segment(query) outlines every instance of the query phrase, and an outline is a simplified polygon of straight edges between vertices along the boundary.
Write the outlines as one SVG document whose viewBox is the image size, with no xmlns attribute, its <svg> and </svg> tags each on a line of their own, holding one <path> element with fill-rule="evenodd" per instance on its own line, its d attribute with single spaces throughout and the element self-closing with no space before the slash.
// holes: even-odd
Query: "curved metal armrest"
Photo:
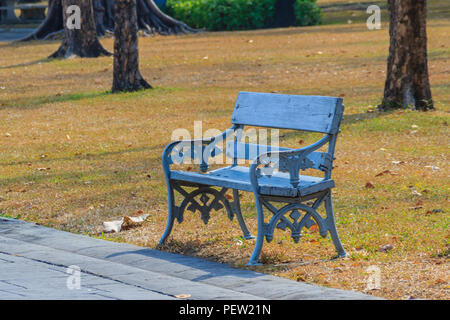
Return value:
<svg viewBox="0 0 450 320">
<path fill-rule="evenodd" d="M 299 173 L 300 169 L 311 168 L 313 163 L 306 156 L 318 149 L 330 141 L 331 135 L 328 134 L 318 141 L 306 147 L 289 150 L 276 150 L 261 154 L 257 157 L 255 159 L 250 167 L 250 179 L 253 187 L 256 191 L 258 187 L 258 166 L 262 164 L 268 165 L 271 162 L 278 163 L 278 170 L 290 172 L 290 182 L 295 189 L 299 183 Z"/>
<path fill-rule="evenodd" d="M 200 168 L 202 172 L 206 172 L 208 169 L 208 163 L 209 157 L 214 156 L 221 153 L 223 151 L 215 146 L 217 142 L 225 140 L 235 132 L 237 126 L 236 124 L 222 133 L 216 136 L 201 139 L 189 140 L 180 140 L 169 143 L 165 148 L 162 155 L 162 162 L 164 170 L 169 170 L 171 164 L 176 163 L 182 164 L 187 159 L 192 160 L 196 163 L 200 164 Z M 181 146 L 181 149 L 177 153 L 173 153 L 175 147 Z"/>
</svg>

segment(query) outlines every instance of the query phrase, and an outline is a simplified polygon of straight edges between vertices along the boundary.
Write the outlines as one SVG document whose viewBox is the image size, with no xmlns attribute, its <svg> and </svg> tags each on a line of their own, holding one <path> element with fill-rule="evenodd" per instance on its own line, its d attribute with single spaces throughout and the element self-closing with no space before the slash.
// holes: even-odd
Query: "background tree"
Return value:
<svg viewBox="0 0 450 320">
<path fill-rule="evenodd" d="M 47 38 L 64 29 L 63 16 L 62 4 L 62 0 L 49 0 L 48 5 L 47 16 L 38 28 L 31 34 L 23 39 L 21 40 L 23 41 L 41 39 Z"/>
<path fill-rule="evenodd" d="M 138 19 L 138 28 L 149 34 L 154 34 L 156 33 L 165 35 L 183 33 L 197 32 L 198 30 L 191 28 L 184 23 L 172 18 L 161 11 L 153 0 L 136 0 Z M 39 27 L 31 34 L 21 41 L 36 40 L 41 40 L 49 38 L 63 29 L 63 11 L 61 7 L 62 0 L 49 0 L 49 4 L 47 17 Z M 93 4 L 95 25 L 98 35 L 102 36 L 107 32 L 114 33 L 114 4 L 115 0 L 91 0 Z"/>
<path fill-rule="evenodd" d="M 62 9 L 64 25 L 64 37 L 58 50 L 49 57 L 54 58 L 62 57 L 67 58 L 75 56 L 84 57 L 95 57 L 112 54 L 105 50 L 99 41 L 96 31 L 93 12 L 92 0 L 62 0 Z M 74 14 L 78 14 L 79 12 L 80 17 L 79 27 L 71 28 L 67 21 Z M 68 7 L 73 5 L 77 6 L 81 9 L 77 12 L 68 12 Z"/>
<path fill-rule="evenodd" d="M 296 22 L 296 18 L 294 10 L 294 4 L 296 0 L 277 0 L 275 3 L 275 7 L 274 22 L 273 27 L 284 27 L 295 26 Z"/>
<path fill-rule="evenodd" d="M 138 55 L 138 28 L 136 6 L 136 0 L 115 0 L 114 9 L 115 17 L 114 40 L 114 68 L 112 92 L 127 91 L 134 91 L 151 87 L 142 77 L 139 70 Z"/>
<path fill-rule="evenodd" d="M 416 109 L 425 110 L 434 109 L 433 104 L 429 80 L 427 61 L 426 9 L 426 0 L 388 0 L 388 8 L 390 12 L 390 25 L 389 29 L 390 37 L 390 44 L 387 71 L 387 75 L 384 92 L 384 97 L 379 109 L 384 111 L 390 109 L 411 106 Z"/>
</svg>

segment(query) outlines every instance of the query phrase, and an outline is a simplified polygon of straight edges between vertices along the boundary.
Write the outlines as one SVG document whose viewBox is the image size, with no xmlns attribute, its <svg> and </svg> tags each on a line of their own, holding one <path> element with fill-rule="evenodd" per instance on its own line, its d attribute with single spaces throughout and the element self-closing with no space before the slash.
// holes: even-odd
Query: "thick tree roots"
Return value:
<svg viewBox="0 0 450 320">
<path fill-rule="evenodd" d="M 159 34 L 163 35 L 167 35 L 187 33 L 195 33 L 201 31 L 190 27 L 188 25 L 169 16 L 162 12 L 152 0 L 136 0 L 137 4 L 138 26 L 140 30 L 149 35 Z M 19 41 L 40 40 L 46 40 L 59 33 L 63 30 L 63 17 L 62 0 L 50 0 L 47 17 L 39 27 L 31 34 Z M 96 26 L 97 34 L 101 36 L 114 33 L 114 0 L 93 0 L 94 17 Z"/>
</svg>

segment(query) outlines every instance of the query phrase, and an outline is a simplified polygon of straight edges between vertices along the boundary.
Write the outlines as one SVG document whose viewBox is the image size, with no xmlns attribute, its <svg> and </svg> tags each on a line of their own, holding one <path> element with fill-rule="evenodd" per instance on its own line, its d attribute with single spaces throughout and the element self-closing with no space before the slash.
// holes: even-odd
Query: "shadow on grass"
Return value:
<svg viewBox="0 0 450 320">
<path fill-rule="evenodd" d="M 113 169 L 103 170 L 77 171 L 73 171 L 61 173 L 56 172 L 54 173 L 48 173 L 48 171 L 41 172 L 36 169 L 30 174 L 9 178 L 0 178 L 0 186 L 2 185 L 6 186 L 9 184 L 32 181 L 37 182 L 53 181 L 58 180 L 61 184 L 65 181 L 71 184 L 78 182 L 87 177 L 104 177 L 97 183 L 104 185 L 109 179 L 120 183 L 120 180 L 129 179 L 128 176 L 138 172 L 144 173 L 143 169 L 138 169 L 128 168 L 128 170 Z M 131 152 L 139 152 L 148 150 L 161 149 L 162 154 L 162 147 L 158 146 L 153 147 L 147 147 L 137 148 L 133 150 L 121 150 L 114 152 L 108 152 L 97 156 L 98 159 L 111 155 L 123 154 Z M 64 159 L 52 159 L 57 161 L 61 160 L 65 160 L 69 161 L 78 159 L 74 158 L 66 158 Z M 144 160 L 139 162 L 139 166 L 143 166 Z M 150 158 L 145 158 L 150 162 L 153 160 Z M 21 164 L 30 163 L 26 161 L 25 162 L 21 162 Z M 18 163 L 6 164 L 9 165 L 15 165 Z M 90 183 L 95 184 L 95 180 Z M 80 157 L 79 160 L 83 160 Z M 159 152 L 158 155 L 159 160 Z"/>
<path fill-rule="evenodd" d="M 99 92 L 77 93 L 57 94 L 53 96 L 49 96 L 34 98 L 23 99 L 12 103 L 10 99 L 4 100 L 0 100 L 0 110 L 11 109 L 22 109 L 22 110 L 38 108 L 40 106 L 45 104 L 59 102 L 76 101 L 84 99 L 88 99 L 93 98 L 110 95 L 112 93 L 109 91 L 103 91 Z"/>
<path fill-rule="evenodd" d="M 151 89 L 146 89 L 130 92 L 120 92 L 114 93 L 110 90 L 104 91 L 86 92 L 59 94 L 51 96 L 34 97 L 32 98 L 20 99 L 14 102 L 10 99 L 0 100 L 0 110 L 11 109 L 31 110 L 46 104 L 53 103 L 63 102 L 76 101 L 101 97 L 117 97 L 125 99 L 130 99 L 135 98 L 142 94 L 146 94 L 150 92 L 155 93 L 163 93 L 170 92 L 177 89 L 171 88 L 154 87 Z"/>
<path fill-rule="evenodd" d="M 346 115 L 344 114 L 342 122 L 342 124 L 350 124 L 362 121 L 369 120 L 389 115 L 393 113 L 394 112 L 382 112 L 374 111 L 376 112 L 368 113 L 369 112 L 363 113 L 352 114 Z"/>
<path fill-rule="evenodd" d="M 33 60 L 35 61 L 26 62 L 18 64 L 13 65 L 5 66 L 0 67 L 0 69 L 10 69 L 14 68 L 30 66 L 38 64 L 47 63 L 53 60 L 54 59 L 46 58 L 42 58 L 44 59 Z"/>
<path fill-rule="evenodd" d="M 60 40 L 37 40 L 23 41 L 19 41 L 19 39 L 15 40 L 11 40 L 7 42 L 1 42 L 0 45 L 0 49 L 5 48 L 10 48 L 14 47 L 18 48 L 20 47 L 39 46 L 59 43 L 62 41 Z M 49 55 L 52 53 L 50 51 Z"/>
</svg>

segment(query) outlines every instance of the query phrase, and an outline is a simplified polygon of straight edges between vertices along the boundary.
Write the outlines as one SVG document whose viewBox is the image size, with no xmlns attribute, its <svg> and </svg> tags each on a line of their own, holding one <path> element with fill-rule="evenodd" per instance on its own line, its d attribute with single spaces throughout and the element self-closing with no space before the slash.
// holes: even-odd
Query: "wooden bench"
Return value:
<svg viewBox="0 0 450 320">
<path fill-rule="evenodd" d="M 225 208 L 230 220 L 236 215 L 245 239 L 252 238 L 241 212 L 239 198 L 239 191 L 245 191 L 254 193 L 257 215 L 257 230 L 256 243 L 248 265 L 258 265 L 264 239 L 271 242 L 275 228 L 290 229 L 292 238 L 298 243 L 303 227 L 311 228 L 316 223 L 321 236 L 325 237 L 330 234 L 339 257 L 344 257 L 346 253 L 338 237 L 333 211 L 331 189 L 336 185 L 331 178 L 334 151 L 344 108 L 341 98 L 314 96 L 287 95 L 264 93 L 239 92 L 232 118 L 232 127 L 219 135 L 206 139 L 186 141 L 174 141 L 165 148 L 162 157 L 162 164 L 166 180 L 168 195 L 168 219 L 166 229 L 160 240 L 160 246 L 164 243 L 171 232 L 175 219 L 180 223 L 184 220 L 184 211 L 200 212 L 202 220 L 207 223 L 210 217 L 210 211 Z M 298 149 L 294 149 L 246 143 L 241 141 L 244 126 L 249 126 L 298 130 L 323 133 L 323 138 L 311 145 Z M 209 160 L 224 152 L 218 145 L 226 147 L 225 155 L 231 159 L 231 165 L 213 170 L 209 169 Z M 173 165 L 186 163 L 193 160 L 198 164 L 199 171 L 172 169 Z M 317 169 L 323 176 L 318 177 L 314 176 L 300 175 L 300 170 Z M 321 216 L 318 211 L 320 204 L 324 204 L 326 216 Z M 273 214 L 266 223 L 263 208 Z M 177 205 L 175 197 L 175 191 L 181 195 L 183 200 Z M 250 166 L 239 165 L 242 159 L 252 161 Z M 324 146 L 328 148 L 326 152 L 315 151 Z M 225 193 L 232 189 L 233 198 Z"/>
</svg>

